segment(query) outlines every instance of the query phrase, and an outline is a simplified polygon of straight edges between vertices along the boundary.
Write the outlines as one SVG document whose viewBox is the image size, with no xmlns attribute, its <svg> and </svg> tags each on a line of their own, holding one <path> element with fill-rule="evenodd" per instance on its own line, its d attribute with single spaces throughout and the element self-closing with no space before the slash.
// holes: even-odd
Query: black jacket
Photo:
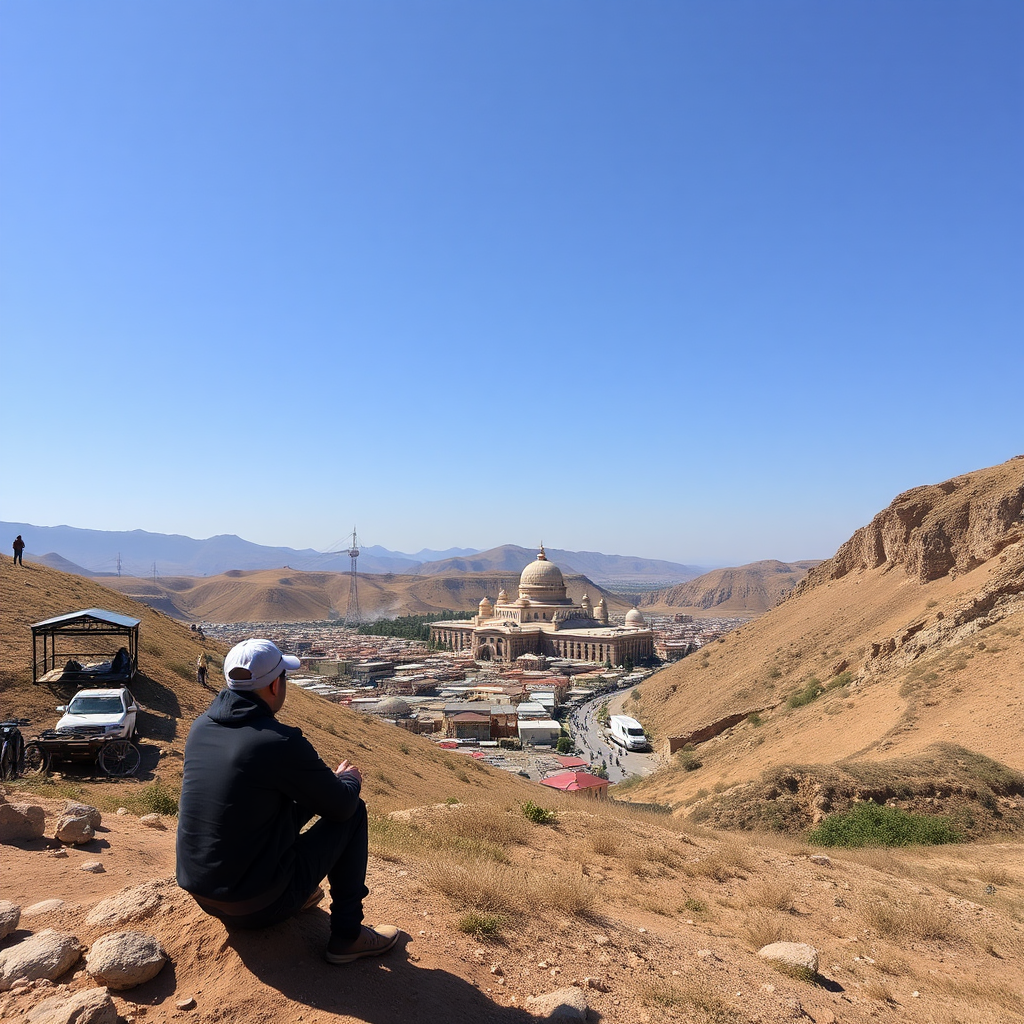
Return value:
<svg viewBox="0 0 1024 1024">
<path fill-rule="evenodd" d="M 222 689 L 207 711 L 194 722 L 186 742 L 176 848 L 178 885 L 197 896 L 223 901 L 244 901 L 283 890 L 292 873 L 295 844 L 302 824 L 315 814 L 330 820 L 347 820 L 358 807 L 360 784 L 353 776 L 339 777 L 324 763 L 299 729 L 281 724 L 266 703 L 254 694 Z"/>
</svg>

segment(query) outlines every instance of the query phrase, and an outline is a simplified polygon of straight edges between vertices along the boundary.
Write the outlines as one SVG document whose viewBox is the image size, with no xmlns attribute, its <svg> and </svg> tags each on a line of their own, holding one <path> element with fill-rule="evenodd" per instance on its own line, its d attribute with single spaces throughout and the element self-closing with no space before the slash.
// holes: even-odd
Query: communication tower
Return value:
<svg viewBox="0 0 1024 1024">
<path fill-rule="evenodd" d="M 344 624 L 348 626 L 358 626 L 361 622 L 361 617 L 358 596 L 358 587 L 357 562 L 359 551 L 355 527 L 353 527 L 351 543 L 348 552 L 350 559 L 350 588 L 347 609 Z"/>
</svg>

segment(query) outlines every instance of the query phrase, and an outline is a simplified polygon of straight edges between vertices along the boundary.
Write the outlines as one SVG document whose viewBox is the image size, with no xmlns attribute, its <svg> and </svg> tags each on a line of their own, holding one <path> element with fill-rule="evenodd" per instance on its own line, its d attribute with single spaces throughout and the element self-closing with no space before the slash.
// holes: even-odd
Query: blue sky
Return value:
<svg viewBox="0 0 1024 1024">
<path fill-rule="evenodd" d="M 1024 6 L 1018 0 L 945 2 L 487 0 L 89 3 L 4 0 L 0 5 L 0 325 L 4 382 L 0 421 L 8 452 L 0 493 L 0 520 L 207 536 L 231 532 L 260 543 L 327 549 L 357 525 L 362 542 L 408 551 L 516 543 L 649 556 L 705 565 L 827 556 L 898 493 L 1024 453 Z"/>
</svg>

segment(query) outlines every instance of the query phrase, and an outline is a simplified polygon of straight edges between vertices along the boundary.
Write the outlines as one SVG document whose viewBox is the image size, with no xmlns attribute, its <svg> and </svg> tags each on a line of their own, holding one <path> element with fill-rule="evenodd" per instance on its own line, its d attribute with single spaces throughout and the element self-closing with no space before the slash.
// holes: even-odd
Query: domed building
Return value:
<svg viewBox="0 0 1024 1024">
<path fill-rule="evenodd" d="M 627 613 L 625 626 L 610 626 L 606 602 L 602 596 L 595 609 L 586 593 L 578 606 L 569 598 L 562 572 L 547 556 L 542 545 L 536 559 L 522 571 L 517 599 L 511 600 L 503 588 L 493 605 L 486 595 L 480 602 L 477 615 L 473 619 L 431 623 L 430 642 L 457 651 L 469 651 L 476 659 L 513 662 L 526 653 L 604 664 L 621 665 L 628 658 L 636 664 L 654 655 L 653 634 L 636 608 Z"/>
</svg>

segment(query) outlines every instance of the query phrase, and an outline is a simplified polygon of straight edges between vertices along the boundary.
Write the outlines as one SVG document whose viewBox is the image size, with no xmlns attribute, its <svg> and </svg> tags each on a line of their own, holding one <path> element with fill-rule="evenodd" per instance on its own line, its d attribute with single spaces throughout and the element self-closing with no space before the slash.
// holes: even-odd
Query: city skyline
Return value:
<svg viewBox="0 0 1024 1024">
<path fill-rule="evenodd" d="M 0 425 L 9 447 L 0 519 L 49 526 L 239 537 L 264 545 L 331 550 L 357 525 L 362 543 L 402 551 L 515 544 L 633 555 L 704 566 L 825 558 L 902 491 L 1002 462 L 1024 451 L 1018 393 L 1024 370 L 1024 8 L 1014 2 L 822 5 L 808 1 L 713 3 L 380 3 L 126 4 L 101 0 L 95 4 L 7 5 L 0 46 L 0 311 L 6 382 Z"/>
</svg>

